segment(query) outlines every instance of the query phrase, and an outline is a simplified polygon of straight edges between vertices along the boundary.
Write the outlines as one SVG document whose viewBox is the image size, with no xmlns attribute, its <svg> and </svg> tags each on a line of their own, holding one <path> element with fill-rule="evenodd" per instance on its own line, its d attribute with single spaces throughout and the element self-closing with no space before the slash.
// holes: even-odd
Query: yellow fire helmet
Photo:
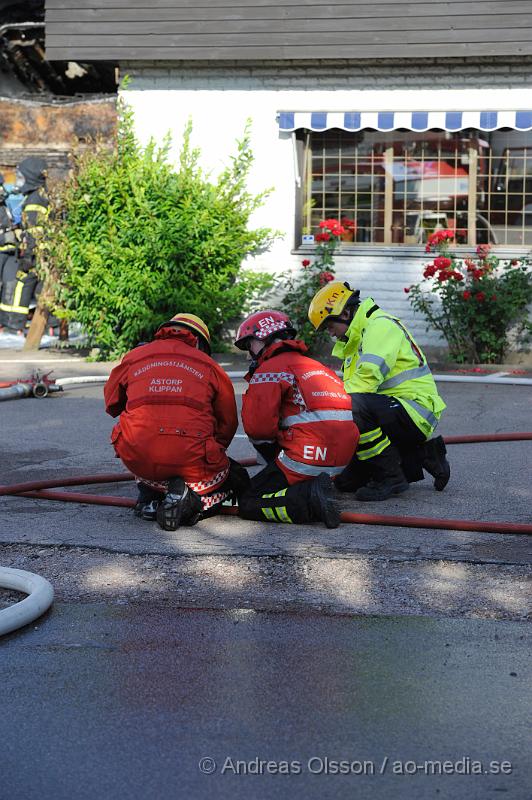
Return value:
<svg viewBox="0 0 532 800">
<path fill-rule="evenodd" d="M 325 284 L 315 295 L 312 300 L 309 307 L 308 316 L 309 320 L 315 329 L 318 330 L 325 324 L 328 319 L 340 316 L 350 299 L 358 300 L 359 292 L 351 289 L 349 284 L 337 281 L 333 281 Z"/>
<path fill-rule="evenodd" d="M 209 355 L 211 351 L 211 339 L 209 330 L 205 322 L 200 318 L 194 314 L 182 313 L 178 313 L 173 318 L 159 327 L 162 327 L 170 325 L 183 327 L 188 329 L 200 336 L 200 343 L 203 343 L 206 347 L 206 351 Z"/>
</svg>

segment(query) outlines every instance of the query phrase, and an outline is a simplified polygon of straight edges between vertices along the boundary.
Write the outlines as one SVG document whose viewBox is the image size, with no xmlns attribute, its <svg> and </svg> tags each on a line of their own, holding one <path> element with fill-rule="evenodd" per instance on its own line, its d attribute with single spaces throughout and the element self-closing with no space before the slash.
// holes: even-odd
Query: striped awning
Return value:
<svg viewBox="0 0 532 800">
<path fill-rule="evenodd" d="M 348 131 L 358 131 L 364 129 L 372 129 L 382 131 L 391 131 L 399 129 L 408 129 L 414 131 L 424 131 L 434 129 L 457 131 L 468 128 L 486 131 L 490 131 L 502 128 L 509 128 L 522 131 L 532 130 L 532 111 L 528 110 L 514 111 L 392 111 L 374 112 L 362 111 L 328 112 L 324 111 L 304 112 L 282 111 L 278 113 L 279 131 L 290 132 L 299 129 L 306 129 L 314 131 L 324 131 L 329 129 L 338 128 Z"/>
</svg>

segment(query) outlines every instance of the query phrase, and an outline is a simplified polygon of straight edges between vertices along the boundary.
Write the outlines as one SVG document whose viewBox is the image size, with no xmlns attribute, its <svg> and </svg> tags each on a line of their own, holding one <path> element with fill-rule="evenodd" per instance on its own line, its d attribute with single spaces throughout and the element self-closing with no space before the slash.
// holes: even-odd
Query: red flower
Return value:
<svg viewBox="0 0 532 800">
<path fill-rule="evenodd" d="M 423 273 L 424 278 L 429 278 L 434 276 L 436 272 L 436 267 L 432 264 L 428 264 L 430 265 L 427 265 Z"/>
<path fill-rule="evenodd" d="M 482 259 L 486 258 L 489 253 L 491 246 L 488 244 L 483 244 L 478 246 L 477 245 L 476 251 L 477 255 Z"/>
<path fill-rule="evenodd" d="M 493 301 L 496 301 L 497 299 L 497 297 L 494 293 L 491 297 L 492 302 Z"/>
<path fill-rule="evenodd" d="M 410 287 L 404 287 L 403 291 L 408 294 L 410 291 Z"/>
<path fill-rule="evenodd" d="M 434 264 L 437 269 L 448 269 L 452 263 L 451 259 L 441 256 L 434 259 Z"/>
<path fill-rule="evenodd" d="M 464 280 L 464 276 L 460 273 L 457 271 L 453 271 L 452 276 L 453 278 L 459 282 L 463 281 Z"/>
<path fill-rule="evenodd" d="M 319 281 L 321 286 L 323 286 L 328 282 L 334 280 L 335 276 L 330 272 L 326 271 L 319 273 Z"/>
<path fill-rule="evenodd" d="M 340 222 L 343 227 L 347 230 L 355 232 L 357 227 L 356 223 L 355 221 L 344 216 L 344 217 L 341 218 Z"/>
<path fill-rule="evenodd" d="M 475 299 L 479 302 L 484 302 L 485 298 L 486 297 L 484 292 L 477 292 L 475 295 Z"/>
<path fill-rule="evenodd" d="M 319 227 L 323 229 L 333 229 L 338 228 L 340 224 L 338 219 L 332 218 L 320 221 Z"/>
<path fill-rule="evenodd" d="M 338 226 L 331 228 L 330 233 L 331 231 L 331 235 L 336 236 L 340 236 L 346 232 L 344 227 L 340 225 L 336 225 Z"/>
<path fill-rule="evenodd" d="M 311 263 L 309 259 L 303 259 L 301 263 L 304 268 L 308 267 L 310 264 Z"/>
<path fill-rule="evenodd" d="M 520 265 L 520 261 L 515 259 L 513 260 L 511 260 L 510 264 L 515 267 Z"/>
<path fill-rule="evenodd" d="M 431 245 L 429 244 L 427 244 L 425 248 L 425 252 L 428 253 L 432 252 L 431 251 Z"/>
<path fill-rule="evenodd" d="M 465 290 L 462 295 L 463 299 L 467 301 L 468 300 L 471 298 L 471 292 L 467 290 Z"/>
<path fill-rule="evenodd" d="M 473 278 L 474 280 L 478 280 L 484 276 L 484 270 L 480 269 L 474 269 L 473 272 Z"/>
<path fill-rule="evenodd" d="M 466 266 L 468 271 L 471 272 L 476 269 L 476 264 L 474 260 L 470 258 L 466 258 L 464 262 Z"/>
<path fill-rule="evenodd" d="M 316 242 L 320 242 L 324 241 L 325 242 L 330 240 L 330 234 L 326 232 L 318 234 L 315 237 Z"/>
<path fill-rule="evenodd" d="M 449 279 L 451 275 L 451 273 L 446 270 L 441 270 L 438 275 L 437 278 L 439 282 L 443 282 Z"/>
</svg>

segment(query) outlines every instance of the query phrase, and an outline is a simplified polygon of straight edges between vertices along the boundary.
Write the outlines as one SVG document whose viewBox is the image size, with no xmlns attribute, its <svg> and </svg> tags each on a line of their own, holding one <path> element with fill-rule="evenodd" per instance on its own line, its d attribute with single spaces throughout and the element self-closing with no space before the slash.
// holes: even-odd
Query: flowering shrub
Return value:
<svg viewBox="0 0 532 800">
<path fill-rule="evenodd" d="M 501 260 L 490 252 L 490 245 L 478 245 L 475 257 L 461 259 L 450 251 L 455 236 L 453 230 L 438 230 L 429 237 L 426 252 L 435 254 L 432 262 L 425 265 L 422 281 L 405 289 L 413 308 L 424 315 L 428 323 L 427 330 L 432 328 L 442 333 L 448 344 L 451 357 L 459 362 L 488 363 L 502 362 L 512 339 L 518 344 L 524 344 L 532 335 L 532 326 L 528 317 L 527 306 L 532 300 L 532 278 L 528 259 Z"/>
<path fill-rule="evenodd" d="M 286 295 L 282 298 L 283 309 L 289 316 L 298 331 L 298 338 L 303 339 L 312 350 L 327 337 L 324 333 L 317 333 L 308 320 L 308 311 L 309 305 L 316 292 L 328 282 L 335 279 L 334 266 L 334 252 L 340 239 L 347 229 L 336 219 L 325 219 L 319 223 L 320 231 L 315 238 L 317 243 L 315 254 L 312 259 L 308 258 L 301 260 L 302 270 L 284 276 Z"/>
</svg>

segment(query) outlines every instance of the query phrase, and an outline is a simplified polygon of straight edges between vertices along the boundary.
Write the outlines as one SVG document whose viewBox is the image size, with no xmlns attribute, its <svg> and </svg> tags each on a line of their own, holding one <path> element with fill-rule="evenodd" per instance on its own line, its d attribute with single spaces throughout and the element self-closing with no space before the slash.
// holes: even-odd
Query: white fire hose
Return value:
<svg viewBox="0 0 532 800">
<path fill-rule="evenodd" d="M 0 611 L 0 636 L 11 632 L 33 621 L 47 611 L 54 599 L 54 591 L 52 585 L 45 578 L 27 571 L 4 567 L 0 567 L 0 588 L 10 589 L 26 593 L 28 596 L 22 600 Z"/>
</svg>

